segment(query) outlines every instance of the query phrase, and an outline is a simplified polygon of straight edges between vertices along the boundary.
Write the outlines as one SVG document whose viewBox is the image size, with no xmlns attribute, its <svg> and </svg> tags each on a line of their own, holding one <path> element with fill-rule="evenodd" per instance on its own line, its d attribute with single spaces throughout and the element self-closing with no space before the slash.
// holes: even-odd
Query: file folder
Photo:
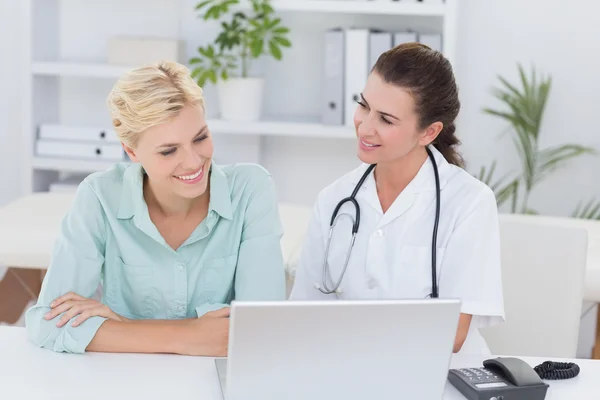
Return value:
<svg viewBox="0 0 600 400">
<path fill-rule="evenodd" d="M 38 139 L 36 142 L 36 155 L 43 157 L 55 157 L 69 159 L 114 161 L 117 162 L 126 160 L 126 155 L 121 145 L 103 142 L 84 142 L 68 141 L 45 139 Z"/>
<path fill-rule="evenodd" d="M 113 128 L 98 126 L 67 126 L 49 123 L 39 125 L 38 134 L 39 139 L 63 140 L 82 141 L 100 141 L 109 143 L 120 144 L 120 141 L 114 129 Z"/>
<path fill-rule="evenodd" d="M 369 72 L 369 47 L 370 29 L 351 28 L 346 30 L 345 53 L 345 72 L 344 117 L 345 125 L 349 126 L 353 126 L 353 117 L 362 91 L 366 83 Z"/>
<path fill-rule="evenodd" d="M 325 31 L 324 37 L 324 77 L 322 89 L 322 123 L 325 125 L 344 125 L 344 39 L 345 37 L 343 29 L 332 29 Z"/>
<path fill-rule="evenodd" d="M 392 33 L 384 31 L 371 31 L 369 39 L 369 64 L 368 69 L 370 73 L 377 60 L 381 54 L 391 49 L 392 45 Z"/>
<path fill-rule="evenodd" d="M 443 51 L 442 35 L 437 33 L 428 33 L 424 34 L 419 34 L 419 42 L 426 45 L 434 50 L 441 52 Z"/>
<path fill-rule="evenodd" d="M 402 32 L 398 32 L 394 33 L 393 42 L 393 46 L 395 47 L 401 44 L 405 43 L 414 42 L 418 42 L 419 40 L 418 36 L 416 32 L 409 31 L 406 31 Z"/>
</svg>

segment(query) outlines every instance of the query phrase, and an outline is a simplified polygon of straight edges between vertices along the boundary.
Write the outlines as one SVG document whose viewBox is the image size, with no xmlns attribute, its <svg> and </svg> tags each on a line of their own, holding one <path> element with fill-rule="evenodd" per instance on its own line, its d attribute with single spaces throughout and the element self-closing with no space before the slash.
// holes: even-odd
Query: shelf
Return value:
<svg viewBox="0 0 600 400">
<path fill-rule="evenodd" d="M 257 135 L 274 136 L 325 138 L 351 139 L 355 138 L 354 128 L 346 126 L 325 125 L 317 123 L 303 122 L 275 121 L 242 122 L 232 122 L 216 119 L 218 120 L 208 120 L 207 123 L 211 133 L 222 134 Z"/>
<path fill-rule="evenodd" d="M 32 73 L 35 75 L 58 76 L 83 77 L 110 78 L 118 78 L 134 67 L 118 66 L 106 64 L 68 62 L 34 62 L 32 65 Z"/>
<path fill-rule="evenodd" d="M 276 12 L 282 11 L 313 12 L 351 14 L 364 14 L 422 16 L 434 16 L 443 17 L 446 13 L 446 7 L 444 3 L 406 3 L 389 0 L 375 0 L 371 1 L 367 0 L 273 0 L 271 3 Z"/>
<path fill-rule="evenodd" d="M 87 172 L 89 173 L 106 170 L 112 167 L 117 162 L 110 161 L 106 161 L 67 159 L 43 157 L 33 157 L 33 168 L 39 170 L 63 171 L 66 172 Z"/>
</svg>

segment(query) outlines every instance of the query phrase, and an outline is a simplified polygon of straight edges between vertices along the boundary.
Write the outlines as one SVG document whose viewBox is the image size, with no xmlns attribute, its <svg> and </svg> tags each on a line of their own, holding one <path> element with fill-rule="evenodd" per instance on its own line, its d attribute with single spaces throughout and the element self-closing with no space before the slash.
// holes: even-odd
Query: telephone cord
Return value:
<svg viewBox="0 0 600 400">
<path fill-rule="evenodd" d="M 579 366 L 577 364 L 569 362 L 568 363 L 560 362 L 547 361 L 535 367 L 534 366 L 534 371 L 539 375 L 541 379 L 548 380 L 557 380 L 570 379 L 575 377 L 579 374 L 580 370 Z"/>
</svg>

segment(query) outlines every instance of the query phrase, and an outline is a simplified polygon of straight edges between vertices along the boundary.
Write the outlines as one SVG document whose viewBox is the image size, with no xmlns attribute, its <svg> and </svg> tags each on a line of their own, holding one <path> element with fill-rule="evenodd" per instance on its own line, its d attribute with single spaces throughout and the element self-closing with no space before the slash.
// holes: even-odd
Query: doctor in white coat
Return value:
<svg viewBox="0 0 600 400">
<path fill-rule="evenodd" d="M 462 159 L 455 149 L 459 142 L 455 134 L 455 119 L 459 113 L 460 103 L 451 65 L 442 54 L 417 43 L 401 44 L 381 55 L 369 76 L 356 108 L 354 119 L 361 165 L 340 178 L 321 191 L 316 202 L 289 300 L 389 299 L 460 298 L 462 306 L 453 352 L 489 354 L 489 350 L 478 329 L 504 321 L 500 255 L 499 224 L 495 197 L 491 189 L 464 170 Z M 349 256 L 357 208 L 348 200 L 339 208 L 329 247 L 326 253 L 333 213 L 340 201 L 351 196 L 356 187 L 355 199 L 360 211 L 358 230 Z M 440 197 L 439 220 L 436 233 L 435 276 L 432 266 L 432 252 L 437 201 L 436 168 L 438 177 Z M 323 277 L 325 256 L 327 260 L 327 274 Z M 372 171 L 366 171 L 370 165 L 376 165 Z"/>
</svg>

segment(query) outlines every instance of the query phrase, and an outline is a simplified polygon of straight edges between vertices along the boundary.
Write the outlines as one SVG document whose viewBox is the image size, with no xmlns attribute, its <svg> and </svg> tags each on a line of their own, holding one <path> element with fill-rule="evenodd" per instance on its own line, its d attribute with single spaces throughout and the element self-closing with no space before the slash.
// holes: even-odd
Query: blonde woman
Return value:
<svg viewBox="0 0 600 400">
<path fill-rule="evenodd" d="M 217 166 L 212 160 L 213 148 L 210 129 L 205 120 L 203 93 L 184 66 L 166 62 L 137 69 L 120 78 L 109 95 L 108 104 L 115 129 L 133 163 L 119 163 L 108 171 L 90 174 L 79 187 L 72 209 L 64 219 L 38 302 L 25 314 L 30 340 L 38 346 L 59 352 L 82 353 L 86 351 L 109 352 L 172 353 L 191 355 L 226 356 L 229 324 L 228 305 L 232 300 L 285 300 L 285 276 L 280 244 L 282 233 L 273 181 L 269 173 L 258 165 Z M 100 282 L 103 288 L 101 303 L 91 299 Z"/>
</svg>

